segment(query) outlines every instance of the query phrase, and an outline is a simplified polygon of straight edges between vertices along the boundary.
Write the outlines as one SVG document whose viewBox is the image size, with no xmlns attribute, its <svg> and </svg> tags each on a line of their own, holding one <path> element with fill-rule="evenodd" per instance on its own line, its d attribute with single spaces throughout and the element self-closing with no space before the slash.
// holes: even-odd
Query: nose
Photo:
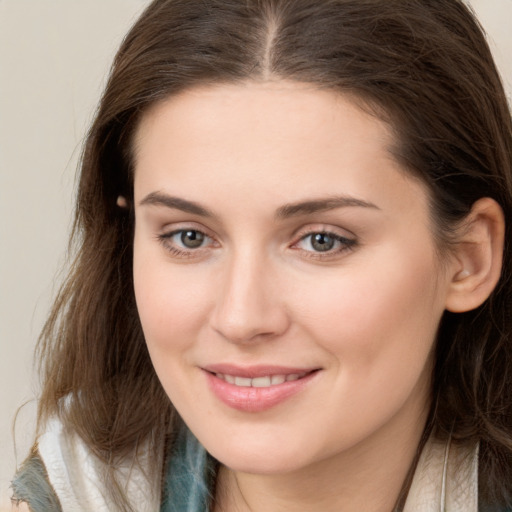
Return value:
<svg viewBox="0 0 512 512">
<path fill-rule="evenodd" d="M 277 270 L 263 258 L 253 254 L 239 254 L 226 264 L 222 277 L 222 281 L 212 316 L 211 323 L 213 329 L 229 342 L 238 344 L 273 339 L 283 334 L 289 328 L 289 315 L 286 309 L 282 290 L 277 278 Z"/>
</svg>

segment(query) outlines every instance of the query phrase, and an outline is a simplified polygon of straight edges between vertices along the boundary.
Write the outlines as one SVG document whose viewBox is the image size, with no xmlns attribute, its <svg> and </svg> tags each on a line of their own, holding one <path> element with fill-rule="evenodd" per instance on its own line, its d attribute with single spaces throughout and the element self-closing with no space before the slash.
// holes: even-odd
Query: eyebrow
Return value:
<svg viewBox="0 0 512 512">
<path fill-rule="evenodd" d="M 345 207 L 360 207 L 380 210 L 380 208 L 374 204 L 363 200 L 348 196 L 334 196 L 336 197 L 331 197 L 308 200 L 284 205 L 277 210 L 276 215 L 277 218 L 284 219 L 297 216 L 322 212 Z"/>
<path fill-rule="evenodd" d="M 184 212 L 204 217 L 214 217 L 213 213 L 209 210 L 195 202 L 172 196 L 166 194 L 161 192 L 152 192 L 142 199 L 139 204 L 141 205 L 147 205 L 164 206 L 168 208 L 180 210 Z"/>
<path fill-rule="evenodd" d="M 286 204 L 278 208 L 275 215 L 276 219 L 285 219 L 298 216 L 322 212 L 345 207 L 360 207 L 381 210 L 376 204 L 349 196 L 337 196 L 331 197 L 307 200 Z M 152 192 L 142 199 L 139 204 L 141 205 L 148 205 L 163 206 L 168 208 L 180 210 L 184 212 L 204 217 L 212 218 L 214 215 L 211 211 L 195 202 L 173 196 L 160 192 Z"/>
</svg>

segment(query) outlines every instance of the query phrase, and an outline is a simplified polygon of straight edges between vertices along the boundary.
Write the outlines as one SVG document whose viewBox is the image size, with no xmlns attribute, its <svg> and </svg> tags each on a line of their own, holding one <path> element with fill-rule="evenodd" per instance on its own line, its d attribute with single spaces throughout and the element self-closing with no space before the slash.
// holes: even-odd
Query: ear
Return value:
<svg viewBox="0 0 512 512">
<path fill-rule="evenodd" d="M 446 310 L 456 313 L 469 311 L 478 307 L 489 297 L 498 282 L 501 273 L 504 242 L 505 223 L 503 211 L 496 201 L 486 197 L 475 202 L 469 214 L 464 221 L 454 251 L 454 264 L 450 266 L 451 277 L 446 302 Z"/>
</svg>

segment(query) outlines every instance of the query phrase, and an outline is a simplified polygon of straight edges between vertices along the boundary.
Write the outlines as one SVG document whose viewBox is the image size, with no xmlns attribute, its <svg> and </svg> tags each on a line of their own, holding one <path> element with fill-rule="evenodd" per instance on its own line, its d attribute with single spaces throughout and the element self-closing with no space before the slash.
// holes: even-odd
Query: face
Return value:
<svg viewBox="0 0 512 512">
<path fill-rule="evenodd" d="M 145 115 L 136 133 L 134 277 L 136 298 L 143 329 L 155 370 L 174 406 L 201 442 L 216 458 L 233 469 L 259 473 L 287 472 L 339 457 L 416 428 L 421 430 L 428 407 L 433 342 L 445 304 L 448 279 L 436 253 L 425 188 L 403 171 L 387 150 L 393 142 L 387 125 L 359 109 L 349 98 L 305 85 L 285 83 L 226 85 L 190 90 L 157 105 Z"/>
</svg>

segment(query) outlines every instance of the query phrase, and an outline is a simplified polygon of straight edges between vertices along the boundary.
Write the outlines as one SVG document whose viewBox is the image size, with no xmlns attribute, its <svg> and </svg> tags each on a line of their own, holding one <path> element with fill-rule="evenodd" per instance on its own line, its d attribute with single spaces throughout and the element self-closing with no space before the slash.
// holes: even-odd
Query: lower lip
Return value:
<svg viewBox="0 0 512 512">
<path fill-rule="evenodd" d="M 290 398 L 304 389 L 317 374 L 319 372 L 315 371 L 300 379 L 268 387 L 243 387 L 230 384 L 211 373 L 205 372 L 208 382 L 210 388 L 217 398 L 230 407 L 237 410 L 245 412 L 261 412 L 276 406 Z"/>
</svg>

